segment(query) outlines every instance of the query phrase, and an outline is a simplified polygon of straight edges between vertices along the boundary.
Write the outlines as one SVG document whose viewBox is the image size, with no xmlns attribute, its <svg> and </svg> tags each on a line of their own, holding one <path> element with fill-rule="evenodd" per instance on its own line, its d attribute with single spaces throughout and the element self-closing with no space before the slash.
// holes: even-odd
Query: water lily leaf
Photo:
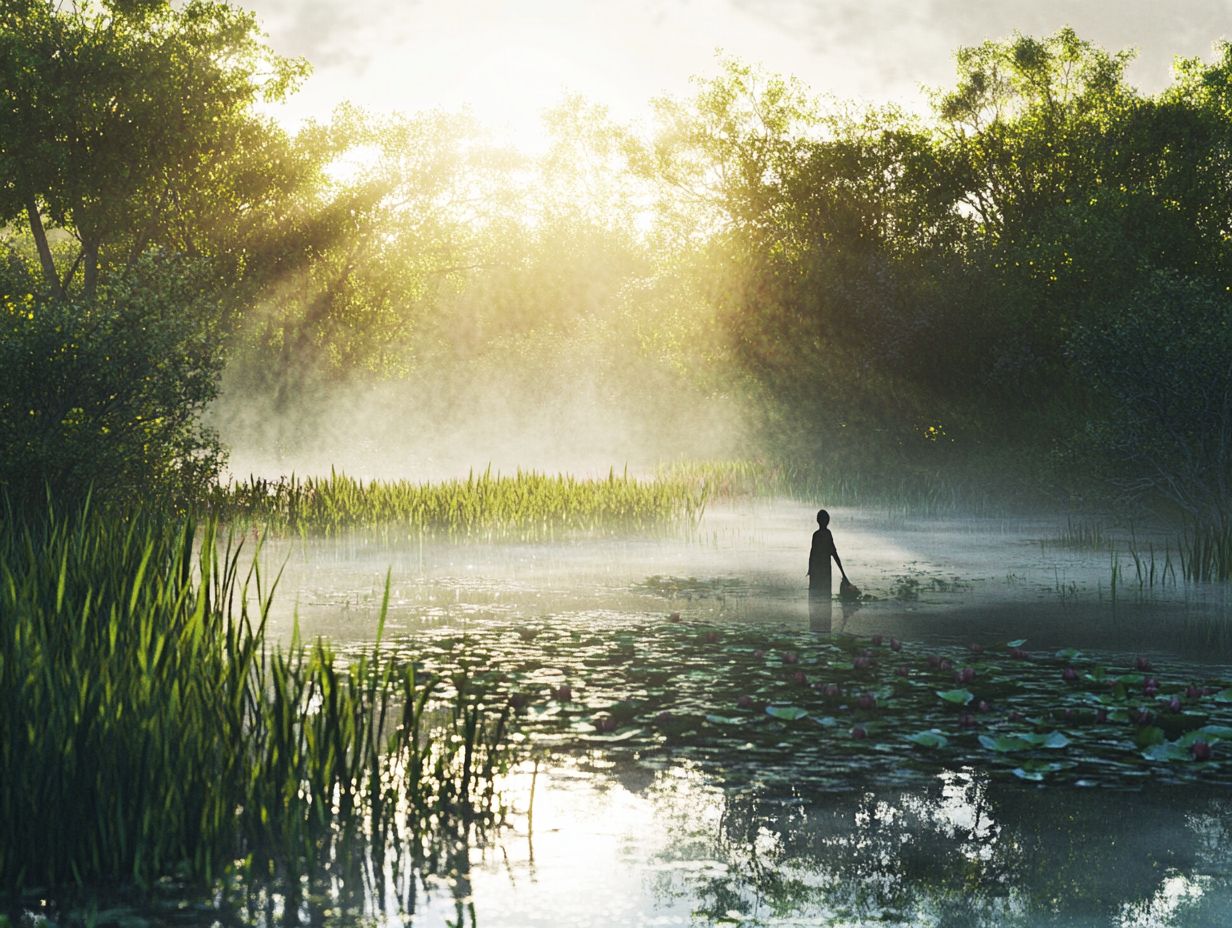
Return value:
<svg viewBox="0 0 1232 928">
<path fill-rule="evenodd" d="M 1006 648 L 1020 648 L 1027 643 L 1027 639 L 1023 638 L 1013 640 L 1006 643 Z"/>
<path fill-rule="evenodd" d="M 795 721 L 808 716 L 809 712 L 802 708 L 795 706 L 768 706 L 765 711 L 768 716 L 787 721 Z"/>
<path fill-rule="evenodd" d="M 829 728 L 837 726 L 838 722 L 834 717 L 828 716 L 821 717 L 813 716 L 812 720 L 823 727 Z"/>
<path fill-rule="evenodd" d="M 1164 741 L 1150 746 L 1141 752 L 1141 756 L 1150 761 L 1176 761 L 1191 760 L 1192 756 L 1189 749 L 1176 742 L 1168 742 Z"/>
<path fill-rule="evenodd" d="M 1040 746 L 1050 749 L 1061 749 L 1067 747 L 1071 742 L 1064 734 L 1058 731 L 1053 731 L 1043 736 Z"/>
<path fill-rule="evenodd" d="M 1044 780 L 1046 776 L 1064 769 L 1070 769 L 1074 764 L 1059 762 L 1028 761 L 1011 771 L 1015 776 L 1028 781 L 1037 782 Z"/>
<path fill-rule="evenodd" d="M 979 735 L 979 742 L 985 749 L 1001 753 L 1007 753 L 1033 749 L 1036 745 L 1031 741 L 1015 735 L 1002 735 L 994 737 L 986 735 Z"/>
<path fill-rule="evenodd" d="M 743 723 L 745 719 L 738 717 L 730 717 L 713 714 L 709 714 L 705 716 L 705 720 L 713 724 L 726 725 L 738 725 Z"/>
<path fill-rule="evenodd" d="M 940 748 L 945 748 L 948 744 L 948 738 L 938 730 L 933 729 L 904 736 L 906 740 L 918 746 L 931 749 Z"/>
<path fill-rule="evenodd" d="M 941 691 L 936 691 L 936 695 L 943 700 L 949 703 L 957 705 L 965 705 L 971 702 L 974 696 L 970 691 L 964 688 Z"/>
<path fill-rule="evenodd" d="M 1203 727 L 1186 732 L 1177 740 L 1177 744 L 1187 747 L 1198 741 L 1213 742 L 1223 740 L 1232 740 L 1232 727 L 1217 725 L 1208 725 Z"/>
<path fill-rule="evenodd" d="M 1057 651 L 1055 655 L 1058 659 L 1073 660 L 1081 657 L 1082 653 L 1079 649 L 1068 647 Z"/>
<path fill-rule="evenodd" d="M 1135 742 L 1139 748 L 1144 749 L 1162 743 L 1166 740 L 1164 730 L 1156 726 L 1144 726 L 1137 731 L 1135 738 Z"/>
<path fill-rule="evenodd" d="M 1216 702 L 1225 703 L 1232 703 L 1232 688 L 1226 688 L 1216 693 L 1213 697 Z"/>
</svg>

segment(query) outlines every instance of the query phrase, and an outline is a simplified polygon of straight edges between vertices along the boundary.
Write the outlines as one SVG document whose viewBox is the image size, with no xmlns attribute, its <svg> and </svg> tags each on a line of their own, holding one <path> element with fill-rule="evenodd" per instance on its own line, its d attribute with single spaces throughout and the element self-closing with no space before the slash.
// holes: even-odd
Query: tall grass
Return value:
<svg viewBox="0 0 1232 928">
<path fill-rule="evenodd" d="M 1194 526 L 1184 532 L 1179 541 L 1183 574 L 1187 580 L 1198 582 L 1226 582 L 1232 579 L 1232 521 L 1225 520 L 1218 523 Z"/>
<path fill-rule="evenodd" d="M 611 471 L 606 479 L 587 480 L 568 476 L 521 472 L 509 477 L 486 472 L 463 479 L 423 485 L 406 481 L 364 481 L 337 474 L 319 478 L 248 479 L 216 491 L 211 508 L 222 519 L 268 525 L 287 530 L 331 534 L 355 529 L 376 528 L 402 530 L 412 534 L 441 534 L 454 537 L 521 538 L 539 540 L 575 532 L 639 532 L 679 524 L 693 525 L 700 519 L 707 500 L 707 490 L 682 480 L 665 479 L 642 481 Z"/>
<path fill-rule="evenodd" d="M 1048 544 L 1073 549 L 1101 550 L 1110 547 L 1111 539 L 1102 522 L 1091 519 L 1075 519 L 1071 514 L 1067 519 L 1065 528 L 1057 538 L 1049 540 Z"/>
<path fill-rule="evenodd" d="M 274 881 L 293 899 L 306 879 L 327 868 L 335 881 L 382 880 L 391 859 L 428 853 L 435 838 L 463 823 L 489 820 L 495 813 L 491 783 L 505 762 L 507 708 L 490 709 L 476 693 L 438 701 L 438 682 L 384 657 L 379 647 L 345 664 L 325 643 L 273 648 L 264 633 L 270 593 L 255 572 L 241 577 L 239 550 L 227 543 L 220 554 L 213 526 L 178 525 L 141 515 L 122 520 L 85 512 L 17 526 L 10 516 L 0 533 L 0 889 L 78 885 L 149 885 L 168 874 L 207 887 L 240 860 L 246 873 Z M 250 613 L 243 587 L 256 584 L 260 613 Z"/>
</svg>

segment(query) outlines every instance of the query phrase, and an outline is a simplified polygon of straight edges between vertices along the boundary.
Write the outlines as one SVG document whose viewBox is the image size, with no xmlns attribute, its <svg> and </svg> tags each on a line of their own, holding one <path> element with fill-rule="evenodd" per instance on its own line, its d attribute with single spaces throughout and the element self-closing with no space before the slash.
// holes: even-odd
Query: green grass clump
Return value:
<svg viewBox="0 0 1232 928">
<path fill-rule="evenodd" d="M 638 532 L 682 524 L 695 525 L 705 507 L 707 492 L 682 480 L 641 481 L 612 471 L 606 479 L 588 480 L 569 476 L 519 472 L 510 478 L 487 472 L 460 480 L 421 484 L 405 481 L 363 481 L 335 473 L 322 478 L 251 479 L 217 490 L 211 507 L 221 518 L 241 522 L 254 522 L 286 530 L 332 534 L 351 530 L 381 528 L 468 538 L 513 538 L 539 540 L 576 532 Z"/>
<path fill-rule="evenodd" d="M 242 580 L 237 549 L 218 550 L 214 530 L 137 515 L 123 520 L 88 512 L 19 525 L 9 518 L 0 533 L 0 823 L 0 891 L 34 887 L 150 885 L 167 875 L 206 888 L 232 870 L 285 887 L 289 900 L 312 875 L 328 867 L 335 885 L 383 876 L 391 859 L 428 853 L 435 836 L 494 815 L 492 783 L 504 762 L 506 710 L 485 708 L 479 693 L 437 700 L 438 681 L 385 658 L 378 648 L 345 664 L 323 643 L 274 648 L 264 634 L 269 597 L 255 571 Z M 245 586 L 255 583 L 260 613 L 249 613 Z"/>
<path fill-rule="evenodd" d="M 1187 580 L 1198 582 L 1226 582 L 1232 580 L 1232 521 L 1226 520 L 1212 524 L 1193 526 L 1182 535 L 1179 542 L 1183 574 Z"/>
</svg>

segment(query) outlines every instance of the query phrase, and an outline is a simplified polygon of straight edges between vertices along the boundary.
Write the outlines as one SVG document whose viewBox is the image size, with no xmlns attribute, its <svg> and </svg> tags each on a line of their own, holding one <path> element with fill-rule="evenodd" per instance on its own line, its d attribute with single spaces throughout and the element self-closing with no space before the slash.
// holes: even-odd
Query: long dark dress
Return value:
<svg viewBox="0 0 1232 928">
<path fill-rule="evenodd" d="M 831 558 L 836 552 L 832 533 L 827 529 L 819 529 L 813 534 L 808 569 L 810 594 L 830 596 L 832 590 L 831 567 Z"/>
</svg>

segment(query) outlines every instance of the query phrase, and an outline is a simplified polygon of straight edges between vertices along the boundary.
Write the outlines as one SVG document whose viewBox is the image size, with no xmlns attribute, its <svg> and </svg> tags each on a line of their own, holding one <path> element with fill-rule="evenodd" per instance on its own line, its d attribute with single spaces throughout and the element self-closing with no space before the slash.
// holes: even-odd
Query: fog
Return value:
<svg viewBox="0 0 1232 928">
<path fill-rule="evenodd" d="M 229 471 L 233 477 L 325 474 L 332 468 L 355 477 L 425 481 L 464 476 L 471 470 L 565 472 L 580 476 L 604 475 L 612 468 L 646 475 L 662 464 L 685 459 L 725 459 L 749 454 L 747 412 L 738 398 L 706 390 L 697 376 L 645 357 L 602 356 L 603 343 L 564 340 L 512 345 L 506 357 L 466 359 L 454 367 L 431 366 L 395 380 L 351 378 L 339 385 L 310 380 L 302 384 L 290 400 L 253 389 L 241 374 L 232 372 L 211 415 L 230 454 Z"/>
</svg>

